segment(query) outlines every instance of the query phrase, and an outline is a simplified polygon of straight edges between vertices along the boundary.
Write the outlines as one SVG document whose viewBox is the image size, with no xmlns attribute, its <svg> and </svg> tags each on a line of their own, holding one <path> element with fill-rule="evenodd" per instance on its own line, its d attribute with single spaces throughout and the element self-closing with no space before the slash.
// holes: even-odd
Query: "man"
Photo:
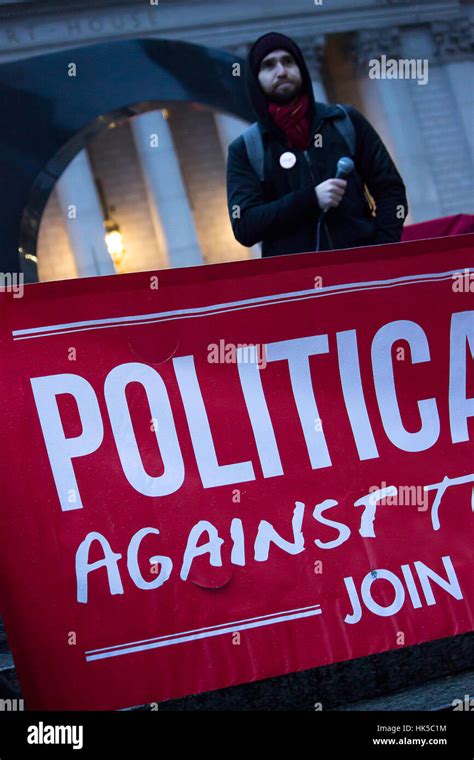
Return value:
<svg viewBox="0 0 474 760">
<path fill-rule="evenodd" d="M 262 241 L 262 257 L 318 250 L 326 250 L 401 241 L 403 223 L 408 210 L 404 183 L 380 137 L 363 115 L 352 106 L 328 105 L 315 101 L 309 72 L 299 47 L 286 35 L 271 32 L 259 38 L 249 51 L 246 66 L 247 89 L 256 113 L 260 133 L 258 137 L 263 169 L 263 181 L 256 171 L 255 155 L 251 158 L 243 135 L 229 145 L 227 168 L 227 194 L 230 219 L 235 237 L 242 244 L 249 247 Z M 336 179 L 338 159 L 345 156 L 352 157 L 356 169 L 345 179 Z M 335 125 L 345 122 L 344 129 Z M 347 137 L 352 132 L 352 145 Z"/>
</svg>

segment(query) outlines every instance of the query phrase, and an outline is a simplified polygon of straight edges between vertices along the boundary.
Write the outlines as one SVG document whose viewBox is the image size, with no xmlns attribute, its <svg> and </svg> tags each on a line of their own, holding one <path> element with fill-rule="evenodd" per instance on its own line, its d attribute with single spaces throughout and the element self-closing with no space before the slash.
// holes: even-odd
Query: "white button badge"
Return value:
<svg viewBox="0 0 474 760">
<path fill-rule="evenodd" d="M 280 157 L 280 164 L 283 168 L 288 169 L 292 168 L 296 163 L 296 155 L 291 152 L 284 152 Z"/>
</svg>

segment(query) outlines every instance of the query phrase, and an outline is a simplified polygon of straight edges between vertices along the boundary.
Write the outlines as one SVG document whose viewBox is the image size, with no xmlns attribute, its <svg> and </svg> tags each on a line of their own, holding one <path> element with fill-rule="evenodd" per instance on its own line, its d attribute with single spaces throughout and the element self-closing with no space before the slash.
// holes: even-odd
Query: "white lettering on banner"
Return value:
<svg viewBox="0 0 474 760">
<path fill-rule="evenodd" d="M 311 355 L 328 353 L 328 335 L 319 335 L 297 339 L 281 341 L 268 344 L 267 353 L 267 362 L 286 360 L 288 363 L 293 393 L 312 468 L 314 469 L 330 466 L 331 462 L 323 430 L 315 430 L 314 420 L 321 418 L 314 396 L 308 358 Z"/>
<path fill-rule="evenodd" d="M 167 390 L 162 377 L 152 368 L 142 363 L 128 363 L 117 366 L 109 372 L 105 381 L 104 394 L 118 452 L 124 473 L 128 481 L 139 493 L 153 497 L 168 495 L 179 489 L 184 480 L 184 465 Z M 132 382 L 138 382 L 145 390 L 151 413 L 151 418 L 159 420 L 159 426 L 154 430 L 159 446 L 164 468 L 163 474 L 155 478 L 147 474 L 143 466 L 126 398 L 126 388 Z"/>
<path fill-rule="evenodd" d="M 379 455 L 372 430 L 365 401 L 360 370 L 360 366 L 357 342 L 356 330 L 349 330 L 336 333 L 340 377 L 346 407 L 360 460 L 362 461 L 378 457 Z"/>
<path fill-rule="evenodd" d="M 269 555 L 270 544 L 273 543 L 280 548 L 291 555 L 295 555 L 301 553 L 304 549 L 304 539 L 302 531 L 302 524 L 305 506 L 302 502 L 297 502 L 293 514 L 292 524 L 294 541 L 290 542 L 284 539 L 277 533 L 272 525 L 267 520 L 261 520 L 259 525 L 254 547 L 254 558 L 256 561 L 263 562 L 267 560 Z"/>
<path fill-rule="evenodd" d="M 174 368 L 184 406 L 203 487 L 207 488 L 255 480 L 255 475 L 251 461 L 220 466 L 218 463 L 212 434 L 198 379 L 195 370 L 194 359 L 191 355 L 173 359 Z"/>
<path fill-rule="evenodd" d="M 88 603 L 88 577 L 91 572 L 106 567 L 110 595 L 124 594 L 119 564 L 122 554 L 114 552 L 108 540 L 98 532 L 91 532 L 82 541 L 76 553 L 77 602 Z M 369 610 L 383 616 L 394 614 L 404 604 L 405 594 L 401 581 L 390 571 L 376 569 L 367 575 L 361 585 L 362 600 Z M 267 520 L 260 520 L 255 536 L 253 560 L 260 563 L 268 561 L 271 544 L 292 557 L 306 550 L 304 535 L 302 530 L 305 507 L 303 502 L 296 501 L 291 521 L 293 541 L 284 539 Z M 206 520 L 200 520 L 189 532 L 184 552 L 180 575 L 182 582 L 187 580 L 195 558 L 208 555 L 209 566 L 222 567 L 222 547 L 225 543 L 214 524 Z M 143 539 L 150 535 L 160 535 L 158 528 L 146 527 L 136 532 L 131 538 L 127 553 L 127 567 L 130 577 L 137 588 L 144 590 L 158 589 L 171 577 L 173 566 L 171 558 L 165 555 L 154 555 L 149 558 L 150 565 L 160 565 L 160 572 L 157 578 L 147 582 L 139 569 L 138 556 Z M 338 531 L 337 539 L 325 542 L 315 539 L 313 544 L 324 550 L 334 549 L 349 539 L 352 530 L 345 523 L 329 520 L 322 515 L 328 509 L 337 506 L 337 500 L 327 499 L 315 506 L 312 516 L 317 523 L 333 528 Z M 448 592 L 453 589 L 455 598 L 460 588 L 452 582 L 452 566 L 448 557 L 449 584 L 419 561 L 414 564 L 428 606 L 435 603 L 429 580 L 433 580 Z M 231 543 L 230 561 L 231 565 L 246 566 L 244 525 L 240 518 L 232 518 L 229 531 Z M 371 598 L 372 581 L 377 578 L 384 578 L 391 582 L 396 592 L 396 598 L 386 613 Z M 353 602 L 353 613 L 346 622 L 357 622 L 361 619 L 362 609 L 353 578 L 344 578 L 349 597 Z M 402 565 L 401 569 L 414 609 L 422 605 L 409 565 Z M 102 547 L 103 558 L 91 563 L 88 558 L 93 541 L 98 541 Z M 371 530 L 364 535 L 362 528 L 366 521 L 363 514 L 359 534 L 364 538 L 376 538 L 373 527 L 374 513 L 370 524 Z M 456 479 L 456 484 L 474 482 L 474 473 Z M 368 505 L 367 499 L 363 498 L 354 503 Z M 205 543 L 199 543 L 204 533 L 209 538 Z"/>
<path fill-rule="evenodd" d="M 82 508 L 79 490 L 71 460 L 94 453 L 103 441 L 104 430 L 97 398 L 93 389 L 87 380 L 76 374 L 59 374 L 41 377 L 32 378 L 31 383 L 43 434 L 62 511 Z M 83 431 L 77 437 L 65 438 L 56 397 L 61 394 L 71 394 L 76 401 Z M 74 501 L 69 499 L 70 492 L 75 495 Z"/>
<path fill-rule="evenodd" d="M 153 589 L 158 588 L 166 582 L 171 574 L 173 564 L 171 559 L 166 556 L 157 555 L 149 558 L 149 564 L 153 566 L 160 565 L 160 572 L 155 580 L 151 581 L 145 580 L 139 569 L 138 558 L 138 551 L 142 540 L 146 535 L 153 534 L 159 535 L 160 531 L 154 528 L 145 528 L 138 531 L 133 537 L 129 545 L 127 556 L 127 565 L 130 576 L 138 588 L 143 589 Z"/>
<path fill-rule="evenodd" d="M 237 348 L 237 357 L 239 377 L 257 448 L 262 471 L 265 478 L 274 477 L 284 474 L 279 452 L 263 388 L 259 367 L 256 360 L 257 355 L 255 346 L 251 348 L 250 362 L 241 362 L 242 350 Z"/>
<path fill-rule="evenodd" d="M 474 475 L 472 474 L 454 478 L 444 476 L 441 482 L 425 485 L 423 489 L 425 491 L 436 491 L 435 497 L 431 509 L 432 530 L 440 530 L 439 510 L 442 499 L 448 487 L 458 485 L 469 482 L 474 482 Z M 472 510 L 474 513 L 474 488 L 473 488 L 471 500 Z"/>
<path fill-rule="evenodd" d="M 376 394 L 385 432 L 394 445 L 407 452 L 417 452 L 429 449 L 437 441 L 440 431 L 440 422 L 435 399 L 425 399 L 417 403 L 421 420 L 421 429 L 415 433 L 407 432 L 402 421 L 396 392 L 392 358 L 392 347 L 397 341 L 404 340 L 409 344 L 413 364 L 430 361 L 430 356 L 427 338 L 422 328 L 414 322 L 406 320 L 399 320 L 383 325 L 375 335 L 372 345 L 372 363 Z"/>
<path fill-rule="evenodd" d="M 209 553 L 209 562 L 211 566 L 218 567 L 222 566 L 221 547 L 224 542 L 219 536 L 216 528 L 210 522 L 203 520 L 193 527 L 189 535 L 180 576 L 182 580 L 186 580 L 188 576 L 193 559 L 206 553 Z M 204 532 L 208 534 L 209 538 L 208 542 L 198 546 L 198 541 Z"/>
<path fill-rule="evenodd" d="M 396 496 L 398 490 L 393 486 L 389 486 L 391 487 L 379 489 L 363 496 L 354 503 L 355 506 L 359 506 L 363 505 L 365 508 L 362 514 L 360 529 L 359 531 L 361 536 L 366 537 L 375 537 L 374 523 L 376 512 L 377 502 L 382 500 L 389 496 Z"/>
<path fill-rule="evenodd" d="M 377 569 L 367 573 L 362 582 L 360 593 L 360 599 L 352 576 L 344 578 L 344 581 L 352 607 L 352 613 L 344 618 L 344 622 L 348 624 L 358 623 L 362 617 L 362 607 L 361 600 L 369 611 L 379 616 L 386 617 L 396 614 L 404 605 L 406 596 L 403 584 L 399 577 L 394 573 L 385 569 Z M 455 571 L 450 556 L 443 556 L 442 560 L 447 576 L 447 581 L 421 561 L 415 561 L 414 565 L 425 597 L 426 605 L 430 606 L 436 604 L 429 578 L 458 601 L 464 598 L 463 597 Z M 391 584 L 394 592 L 394 599 L 389 605 L 383 606 L 375 601 L 372 594 L 372 586 L 379 580 L 385 580 Z M 413 576 L 408 565 L 403 565 L 402 569 L 405 579 L 410 578 L 407 588 L 414 608 L 419 608 L 422 604 L 420 598 L 413 581 Z"/>
<path fill-rule="evenodd" d="M 185 468 L 168 393 L 163 379 L 155 369 L 145 364 L 134 362 L 119 365 L 110 371 L 105 380 L 104 392 L 109 418 L 123 471 L 132 488 L 144 495 L 154 497 L 168 495 L 177 491 L 184 482 Z M 103 441 L 104 427 L 96 394 L 89 382 L 79 375 L 59 374 L 30 379 L 61 510 L 81 509 L 82 504 L 73 466 L 74 459 L 94 454 Z M 391 354 L 396 341 L 407 341 L 410 347 L 412 363 L 430 362 L 428 339 L 419 324 L 408 320 L 397 320 L 380 327 L 373 340 L 371 354 L 376 397 L 386 436 L 401 451 L 418 452 L 431 448 L 439 438 L 440 424 L 436 400 L 432 398 L 417 401 L 421 424 L 418 432 L 408 432 L 403 423 L 398 402 Z M 208 488 L 256 480 L 252 461 L 219 464 L 213 435 L 192 356 L 180 356 L 172 360 L 187 419 L 193 447 L 203 487 Z M 328 335 L 317 335 L 267 344 L 267 362 L 287 361 L 293 395 L 312 469 L 328 467 L 332 464 L 323 430 L 315 428 L 315 420 L 321 418 L 315 396 L 309 362 L 309 356 L 328 353 Z M 359 457 L 363 459 L 377 458 L 378 454 L 364 398 L 355 330 L 337 332 L 338 362 L 344 401 Z M 473 356 L 474 342 L 474 311 L 453 313 L 451 321 L 449 395 L 450 429 L 453 443 L 468 440 L 467 419 L 474 416 L 474 398 L 466 397 L 466 342 Z M 264 477 L 274 477 L 284 473 L 258 367 L 238 363 L 239 378 Z M 164 466 L 163 475 L 152 477 L 144 469 L 126 398 L 126 388 L 130 382 L 137 382 L 144 388 L 153 418 L 159 420 L 156 436 Z M 79 436 L 66 438 L 58 407 L 57 396 L 66 393 L 75 397 L 83 430 Z M 71 493 L 78 495 L 71 501 Z"/>
<path fill-rule="evenodd" d="M 451 433 L 453 443 L 469 441 L 467 419 L 474 416 L 474 398 L 467 399 L 466 394 L 466 378 L 467 374 L 466 361 L 466 349 L 468 345 L 472 359 L 474 356 L 474 311 L 465 311 L 454 314 L 451 321 L 450 342 L 449 405 Z"/>
<path fill-rule="evenodd" d="M 112 595 L 123 594 L 123 587 L 118 566 L 118 561 L 123 556 L 119 553 L 114 553 L 107 539 L 101 534 L 97 532 L 90 532 L 79 546 L 76 555 L 77 602 L 87 603 L 88 599 L 88 576 L 90 572 L 103 567 L 106 568 L 110 592 Z M 89 554 L 91 545 L 94 541 L 98 541 L 102 548 L 104 554 L 103 558 L 91 563 L 89 561 Z"/>
<path fill-rule="evenodd" d="M 323 514 L 326 510 L 338 505 L 337 501 L 333 499 L 327 499 L 316 505 L 313 512 L 313 517 L 322 524 L 336 529 L 339 533 L 338 538 L 328 542 L 322 542 L 318 539 L 315 539 L 315 543 L 318 547 L 326 549 L 335 548 L 345 542 L 350 537 L 351 533 L 350 528 L 345 524 L 323 517 Z"/>
</svg>

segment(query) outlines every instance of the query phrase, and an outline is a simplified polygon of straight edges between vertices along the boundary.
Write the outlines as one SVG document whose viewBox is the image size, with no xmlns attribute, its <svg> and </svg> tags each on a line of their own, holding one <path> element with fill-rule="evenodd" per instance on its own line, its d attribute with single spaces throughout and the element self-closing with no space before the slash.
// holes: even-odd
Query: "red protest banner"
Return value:
<svg viewBox="0 0 474 760">
<path fill-rule="evenodd" d="M 48 709 L 112 709 L 182 696 L 353 658 L 473 630 L 472 524 L 474 381 L 474 302 L 473 235 L 459 237 L 320 254 L 293 255 L 265 260 L 30 285 L 21 299 L 11 292 L 0 293 L 0 421 L 4 442 L 1 464 L 0 559 L 1 605 L 23 691 L 29 707 Z"/>
</svg>

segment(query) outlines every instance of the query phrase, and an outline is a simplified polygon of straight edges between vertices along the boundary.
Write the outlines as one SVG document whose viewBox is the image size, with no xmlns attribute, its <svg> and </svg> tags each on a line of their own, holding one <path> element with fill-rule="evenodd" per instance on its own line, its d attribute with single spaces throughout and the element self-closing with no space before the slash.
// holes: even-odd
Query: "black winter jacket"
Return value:
<svg viewBox="0 0 474 760">
<path fill-rule="evenodd" d="M 334 116 L 340 116 L 340 108 L 315 101 L 309 73 L 301 51 L 295 44 L 297 62 L 302 75 L 304 89 L 310 100 L 311 138 L 308 149 L 304 151 L 288 147 L 285 134 L 278 128 L 269 115 L 265 96 L 248 63 L 246 67 L 247 88 L 258 118 L 264 144 L 265 168 L 264 184 L 260 182 L 249 161 L 243 137 L 239 137 L 229 145 L 227 160 L 227 193 L 229 214 L 235 238 L 246 247 L 262 242 L 262 257 L 316 250 L 317 223 L 321 212 L 314 187 L 325 180 L 335 177 L 339 158 L 348 155 L 349 149 L 346 142 L 334 124 Z M 395 165 L 378 134 L 365 117 L 354 107 L 345 105 L 356 130 L 355 170 L 349 177 L 344 196 L 337 208 L 331 208 L 326 215 L 325 223 L 330 235 L 329 240 L 322 223 L 321 228 L 320 250 L 343 248 L 400 241 L 404 222 L 408 209 L 405 186 Z M 281 154 L 290 150 L 297 158 L 296 164 L 290 169 L 282 168 L 279 161 Z M 374 217 L 364 189 L 365 182 L 376 204 L 376 213 Z M 315 147 L 315 134 L 321 134 L 322 147 Z"/>
</svg>

